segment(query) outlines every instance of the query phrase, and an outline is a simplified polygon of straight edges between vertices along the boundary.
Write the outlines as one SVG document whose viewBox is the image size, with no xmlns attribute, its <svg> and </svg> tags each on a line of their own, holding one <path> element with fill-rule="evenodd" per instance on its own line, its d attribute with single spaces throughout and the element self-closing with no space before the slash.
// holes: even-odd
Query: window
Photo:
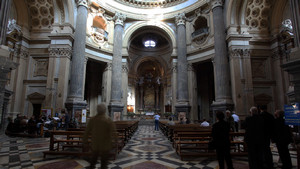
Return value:
<svg viewBox="0 0 300 169">
<path fill-rule="evenodd" d="M 157 46 L 156 45 L 156 42 L 152 40 L 148 40 L 144 42 L 144 46 L 148 48 L 153 47 Z"/>
</svg>

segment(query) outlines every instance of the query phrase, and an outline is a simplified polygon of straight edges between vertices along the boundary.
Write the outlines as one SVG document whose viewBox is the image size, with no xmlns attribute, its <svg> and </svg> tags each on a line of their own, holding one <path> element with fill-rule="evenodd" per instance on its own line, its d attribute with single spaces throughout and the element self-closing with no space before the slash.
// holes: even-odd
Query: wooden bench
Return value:
<svg viewBox="0 0 300 169">
<path fill-rule="evenodd" d="M 70 128 L 68 129 L 73 131 L 50 131 L 50 140 L 49 151 L 43 151 L 44 157 L 45 159 L 46 155 L 66 155 L 79 156 L 77 157 L 84 156 L 88 156 L 92 154 L 87 150 L 83 142 L 83 137 L 85 128 L 76 128 L 72 129 Z M 137 129 L 138 125 L 138 121 L 127 121 L 122 122 L 117 122 L 116 127 L 116 132 L 117 138 L 113 141 L 115 142 L 114 147 L 110 154 L 113 158 L 114 160 L 116 159 L 116 155 L 120 152 L 125 145 L 125 143 L 130 137 Z M 71 148 L 76 150 L 71 151 L 67 150 Z M 89 144 L 91 142 L 90 138 L 89 140 Z"/>
</svg>

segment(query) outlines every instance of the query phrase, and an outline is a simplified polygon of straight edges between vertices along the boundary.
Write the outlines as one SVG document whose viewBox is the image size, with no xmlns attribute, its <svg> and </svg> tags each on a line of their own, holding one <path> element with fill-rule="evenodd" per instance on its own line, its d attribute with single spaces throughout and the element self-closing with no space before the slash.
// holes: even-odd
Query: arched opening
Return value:
<svg viewBox="0 0 300 169">
<path fill-rule="evenodd" d="M 128 46 L 129 57 L 128 88 L 127 106 L 127 110 L 129 113 L 133 113 L 141 115 L 157 113 L 165 113 L 165 106 L 167 103 L 167 95 L 168 87 L 170 87 L 170 60 L 172 49 L 172 44 L 170 39 L 163 30 L 156 27 L 149 26 L 147 27 L 143 27 L 133 32 L 129 41 L 129 48 Z"/>
</svg>

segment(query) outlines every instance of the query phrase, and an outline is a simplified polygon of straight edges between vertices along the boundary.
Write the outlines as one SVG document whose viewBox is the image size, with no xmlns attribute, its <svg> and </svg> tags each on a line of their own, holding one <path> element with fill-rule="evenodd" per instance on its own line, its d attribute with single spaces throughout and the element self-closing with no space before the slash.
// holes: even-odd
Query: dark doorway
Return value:
<svg viewBox="0 0 300 169">
<path fill-rule="evenodd" d="M 38 119 L 41 113 L 41 104 L 33 104 L 33 115 L 34 115 L 36 119 Z"/>
<path fill-rule="evenodd" d="M 205 118 L 207 120 L 211 121 L 212 119 L 212 112 L 211 105 L 215 97 L 214 84 L 214 74 L 213 65 L 211 61 L 202 63 L 196 64 L 197 80 L 197 84 L 198 94 L 197 92 L 198 98 L 198 119 L 201 120 Z"/>
</svg>

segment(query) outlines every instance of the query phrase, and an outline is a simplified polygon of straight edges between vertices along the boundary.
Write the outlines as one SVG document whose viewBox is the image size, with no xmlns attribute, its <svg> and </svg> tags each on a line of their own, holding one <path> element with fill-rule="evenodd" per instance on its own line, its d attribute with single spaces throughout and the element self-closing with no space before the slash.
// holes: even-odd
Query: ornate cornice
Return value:
<svg viewBox="0 0 300 169">
<path fill-rule="evenodd" d="M 175 21 L 177 26 L 181 25 L 185 25 L 185 22 L 187 18 L 186 19 L 185 13 L 180 13 L 176 15 L 175 16 Z"/>
<path fill-rule="evenodd" d="M 124 26 L 124 22 L 126 19 L 126 15 L 122 14 L 123 13 L 116 12 L 114 17 L 111 19 L 115 21 L 115 25 L 119 25 Z"/>
<path fill-rule="evenodd" d="M 222 7 L 223 5 L 223 0 L 211 0 L 211 9 L 213 9 L 220 6 Z"/>
<path fill-rule="evenodd" d="M 87 9 L 88 7 L 88 0 L 77 0 L 77 7 L 82 6 L 86 7 Z"/>
</svg>

